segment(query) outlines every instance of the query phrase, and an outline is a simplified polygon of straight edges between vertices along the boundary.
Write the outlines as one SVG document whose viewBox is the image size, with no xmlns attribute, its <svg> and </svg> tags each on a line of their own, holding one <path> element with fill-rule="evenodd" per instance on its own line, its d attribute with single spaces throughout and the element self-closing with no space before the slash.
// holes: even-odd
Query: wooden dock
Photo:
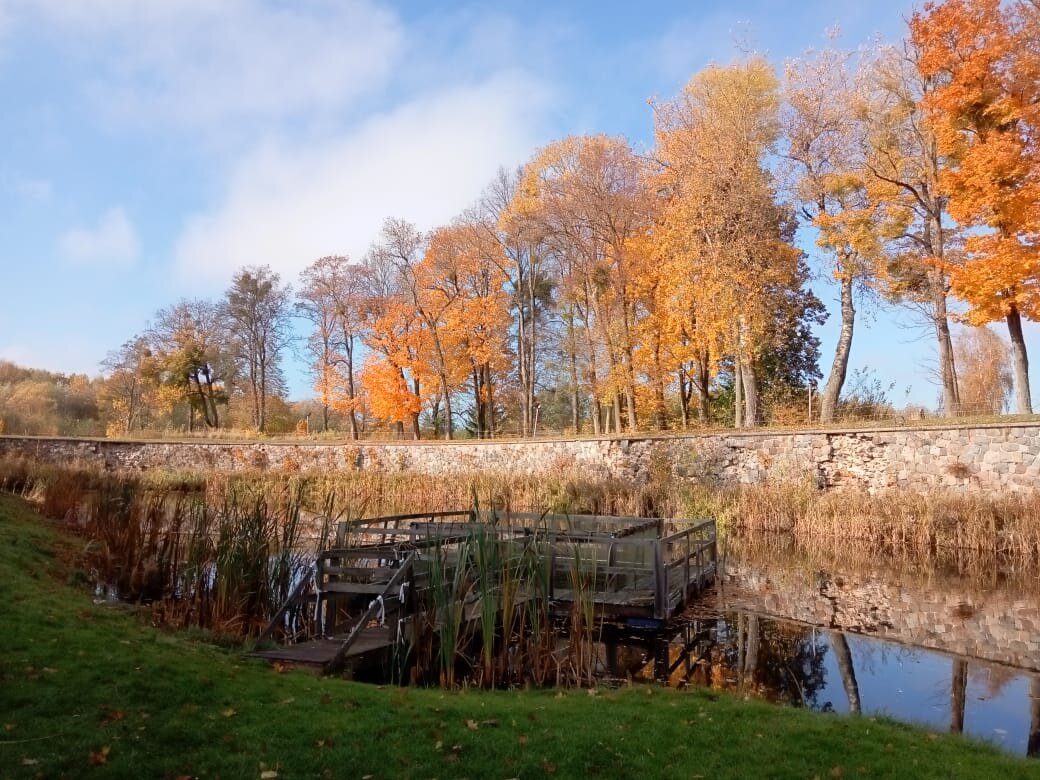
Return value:
<svg viewBox="0 0 1040 780">
<path fill-rule="evenodd" d="M 373 654 L 385 653 L 397 643 L 407 646 L 414 638 L 419 620 L 437 612 L 434 576 L 439 574 L 443 601 L 443 583 L 472 575 L 479 549 L 507 563 L 523 554 L 536 561 L 537 581 L 522 582 L 514 603 L 542 598 L 551 612 L 564 617 L 576 608 L 591 609 L 597 620 L 643 627 L 663 626 L 690 599 L 713 581 L 716 573 L 716 533 L 714 520 L 677 520 L 612 516 L 509 513 L 441 512 L 389 516 L 338 525 L 334 546 L 317 554 L 313 575 L 302 580 L 259 638 L 281 640 L 281 646 L 256 651 L 255 655 L 272 661 L 313 666 L 330 673 Z M 471 590 L 459 593 L 454 607 L 467 625 L 479 621 L 482 598 L 493 597 L 501 581 L 483 582 L 485 597 Z M 436 616 L 431 629 L 440 630 Z"/>
</svg>

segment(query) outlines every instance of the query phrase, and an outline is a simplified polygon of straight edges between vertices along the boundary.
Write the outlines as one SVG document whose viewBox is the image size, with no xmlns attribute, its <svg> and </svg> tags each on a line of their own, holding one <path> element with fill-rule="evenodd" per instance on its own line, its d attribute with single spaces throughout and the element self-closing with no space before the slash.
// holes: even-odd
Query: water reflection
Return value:
<svg viewBox="0 0 1040 780">
<path fill-rule="evenodd" d="M 733 691 L 775 702 L 817 710 L 882 715 L 986 739 L 1014 753 L 1040 756 L 1040 675 L 1011 667 L 989 664 L 879 639 L 768 618 L 754 613 L 735 611 L 714 615 L 688 616 L 671 637 L 650 637 L 619 633 L 604 635 L 603 658 L 610 674 L 620 678 L 661 681 L 672 686 L 694 685 Z"/>
</svg>

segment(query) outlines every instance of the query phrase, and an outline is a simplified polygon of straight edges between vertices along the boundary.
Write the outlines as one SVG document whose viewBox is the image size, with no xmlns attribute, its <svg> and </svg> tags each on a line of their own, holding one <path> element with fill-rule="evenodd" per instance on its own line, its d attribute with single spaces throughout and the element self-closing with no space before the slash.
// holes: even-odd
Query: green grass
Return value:
<svg viewBox="0 0 1040 780">
<path fill-rule="evenodd" d="M 93 604 L 72 561 L 81 542 L 61 535 L 16 499 L 0 496 L 0 777 L 275 777 L 454 777 L 797 777 L 1040 777 L 1040 763 L 1006 756 L 991 747 L 882 720 L 821 715 L 701 691 L 677 692 L 657 688 L 587 691 L 450 692 L 370 686 L 296 672 L 280 673 L 196 636 L 158 632 L 127 608 Z"/>
</svg>

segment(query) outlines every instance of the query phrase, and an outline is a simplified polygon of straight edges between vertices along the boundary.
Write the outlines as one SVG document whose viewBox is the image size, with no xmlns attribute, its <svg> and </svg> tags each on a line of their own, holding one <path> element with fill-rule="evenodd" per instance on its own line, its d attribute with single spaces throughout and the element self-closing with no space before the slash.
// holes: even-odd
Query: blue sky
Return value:
<svg viewBox="0 0 1040 780">
<path fill-rule="evenodd" d="M 362 255 L 386 216 L 401 216 L 429 229 L 446 221 L 471 203 L 499 165 L 521 164 L 540 145 L 568 133 L 597 132 L 626 135 L 638 149 L 653 139 L 649 98 L 672 96 L 697 68 L 751 51 L 764 52 L 777 64 L 825 41 L 826 30 L 840 27 L 843 46 L 899 37 L 912 2 L 660 2 L 491 3 L 265 2 L 258 0 L 0 0 L 0 281 L 0 357 L 55 370 L 95 373 L 105 353 L 144 328 L 151 313 L 183 296 L 218 296 L 240 265 L 268 263 L 289 280 L 320 254 Z M 852 367 L 868 365 L 897 386 L 892 398 L 934 404 L 931 340 L 892 323 L 907 316 L 884 310 L 857 332 Z M 837 329 L 833 321 L 822 330 L 824 371 L 828 367 Z M 833 311 L 837 289 L 820 280 L 817 292 Z M 293 368 L 293 396 L 307 395 L 309 382 Z M 1029 328 L 1031 350 L 1040 347 L 1038 329 Z"/>
</svg>

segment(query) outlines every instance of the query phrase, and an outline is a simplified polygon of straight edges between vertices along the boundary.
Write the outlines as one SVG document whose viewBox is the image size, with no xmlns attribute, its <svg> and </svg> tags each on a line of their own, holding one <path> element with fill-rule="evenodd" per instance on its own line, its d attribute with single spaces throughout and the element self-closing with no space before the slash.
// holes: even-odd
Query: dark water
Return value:
<svg viewBox="0 0 1040 780">
<path fill-rule="evenodd" d="M 802 706 L 817 711 L 882 715 L 944 731 L 962 732 L 991 742 L 1010 752 L 1022 755 L 1040 755 L 1040 676 L 1032 671 L 960 657 L 882 639 L 784 621 L 745 612 L 727 612 L 715 615 L 686 616 L 677 634 L 661 637 L 620 634 L 604 636 L 602 656 L 611 677 L 654 680 L 674 686 L 694 685 L 737 692 L 792 706 Z"/>
</svg>

